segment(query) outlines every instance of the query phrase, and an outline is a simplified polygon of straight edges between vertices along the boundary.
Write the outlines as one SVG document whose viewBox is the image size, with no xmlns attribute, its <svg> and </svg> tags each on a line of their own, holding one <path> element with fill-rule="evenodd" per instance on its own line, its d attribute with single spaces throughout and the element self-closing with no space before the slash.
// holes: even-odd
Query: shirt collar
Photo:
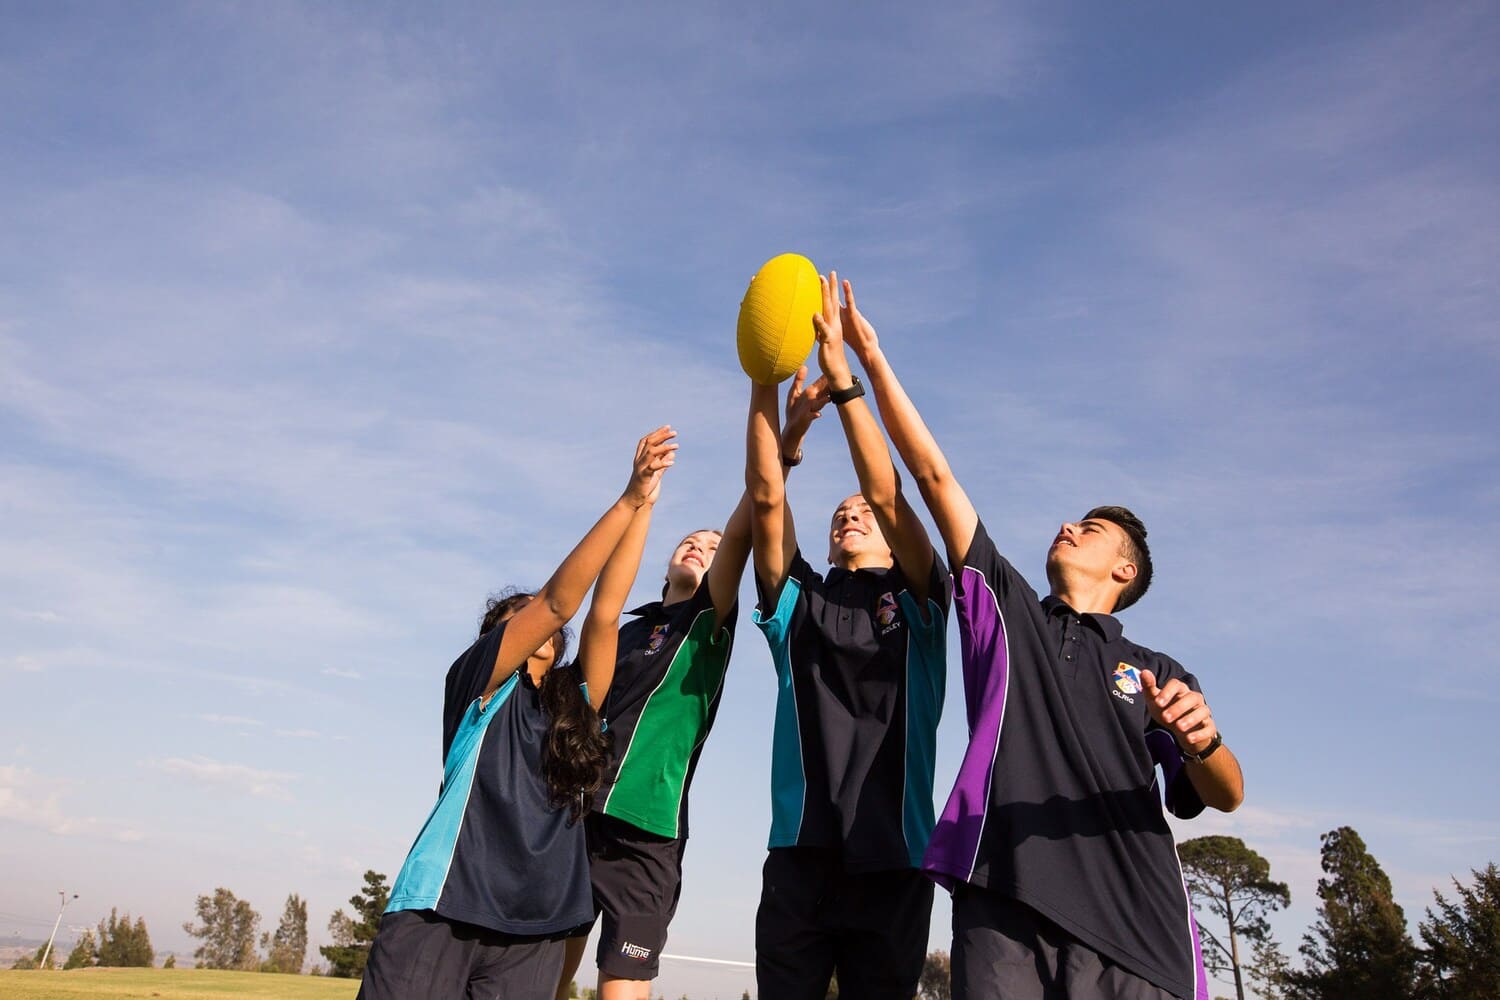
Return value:
<svg viewBox="0 0 1500 1000">
<path fill-rule="evenodd" d="M 830 566 L 824 576 L 825 582 L 832 582 L 847 576 L 852 576 L 862 573 L 873 575 L 877 579 L 883 578 L 886 574 L 890 573 L 893 567 L 883 567 L 879 566 L 863 567 L 851 571 L 838 566 Z"/>
<path fill-rule="evenodd" d="M 1110 614 L 1092 613 L 1080 614 L 1056 596 L 1050 595 L 1043 599 L 1042 603 L 1044 610 L 1048 616 L 1074 615 L 1086 622 L 1108 642 L 1118 641 L 1123 634 L 1123 627 L 1117 618 Z"/>
<path fill-rule="evenodd" d="M 649 602 L 638 607 L 624 612 L 628 615 L 635 617 L 643 617 L 658 614 L 662 611 L 663 607 L 662 601 L 658 600 Z"/>
</svg>

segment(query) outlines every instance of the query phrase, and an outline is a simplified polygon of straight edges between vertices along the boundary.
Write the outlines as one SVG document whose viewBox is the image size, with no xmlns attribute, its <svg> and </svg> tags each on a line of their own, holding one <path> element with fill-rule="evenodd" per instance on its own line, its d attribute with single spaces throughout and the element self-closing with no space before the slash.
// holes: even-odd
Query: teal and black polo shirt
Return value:
<svg viewBox="0 0 1500 1000">
<path fill-rule="evenodd" d="M 772 824 L 768 848 L 801 847 L 835 848 L 848 872 L 919 868 L 934 822 L 933 797 L 936 733 L 945 691 L 945 637 L 950 585 L 946 568 L 935 555 L 925 605 L 918 605 L 900 568 L 814 571 L 798 550 L 779 594 L 768 593 L 758 578 L 760 606 L 753 618 L 768 640 L 778 680 L 772 767 Z"/>
<path fill-rule="evenodd" d="M 1042 599 L 997 550 L 981 523 L 954 582 L 970 743 L 931 841 L 923 868 L 949 889 L 961 882 L 1014 898 L 1040 913 L 1093 950 L 1178 997 L 1208 996 L 1188 895 L 1163 807 L 1186 820 L 1204 808 L 1181 763 L 1172 736 L 1150 718 L 1140 674 L 1149 669 L 1162 686 L 1175 677 L 1196 691 L 1199 683 L 1175 659 L 1125 639 L 1120 621 L 1111 615 L 1080 613 L 1053 597 Z"/>
<path fill-rule="evenodd" d="M 572 929 L 593 919 L 593 909 L 583 823 L 569 823 L 567 811 L 553 810 L 540 765 L 550 720 L 524 665 L 484 703 L 479 699 L 490 678 L 505 623 L 482 636 L 454 662 L 446 677 L 444 708 L 444 774 L 438 801 L 417 837 L 395 882 L 386 912 L 429 909 L 442 917 L 516 935 L 549 935 Z"/>
<path fill-rule="evenodd" d="M 596 797 L 596 811 L 662 837 L 685 838 L 688 833 L 688 789 L 718 709 L 734 635 L 737 607 L 731 609 L 722 627 L 716 624 L 716 613 L 706 574 L 692 598 L 668 606 L 655 601 L 628 612 L 634 619 L 621 627 L 618 640 L 619 660 L 601 714 L 614 741 L 613 763 Z"/>
</svg>

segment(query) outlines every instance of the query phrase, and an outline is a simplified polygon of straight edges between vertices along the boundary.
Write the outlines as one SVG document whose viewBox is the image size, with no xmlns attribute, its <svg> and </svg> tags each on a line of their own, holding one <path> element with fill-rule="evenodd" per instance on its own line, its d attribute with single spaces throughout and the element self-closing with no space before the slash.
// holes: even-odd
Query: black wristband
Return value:
<svg viewBox="0 0 1500 1000">
<path fill-rule="evenodd" d="M 842 405 L 865 395 L 865 388 L 858 376 L 851 376 L 852 380 L 851 386 L 841 390 L 834 390 L 829 392 L 829 400 L 836 405 Z"/>
<path fill-rule="evenodd" d="M 784 466 L 791 468 L 800 465 L 803 459 L 802 451 L 799 447 L 796 456 L 789 458 L 784 451 L 781 454 L 781 461 Z"/>
</svg>

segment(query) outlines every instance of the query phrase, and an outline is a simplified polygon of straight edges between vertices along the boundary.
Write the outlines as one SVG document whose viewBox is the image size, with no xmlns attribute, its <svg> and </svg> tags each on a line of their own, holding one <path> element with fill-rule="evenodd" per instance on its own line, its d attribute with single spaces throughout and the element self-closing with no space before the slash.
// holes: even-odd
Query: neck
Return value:
<svg viewBox="0 0 1500 1000">
<path fill-rule="evenodd" d="M 548 664 L 528 660 L 524 668 L 529 674 L 534 686 L 540 688 L 549 669 Z"/>
<path fill-rule="evenodd" d="M 865 568 L 876 568 L 891 569 L 894 564 L 892 556 L 863 552 L 850 553 L 838 552 L 833 561 L 834 565 L 847 571 L 852 571 Z"/>
<path fill-rule="evenodd" d="M 663 605 L 669 605 L 690 599 L 696 591 L 696 586 L 689 581 L 681 581 L 677 582 L 669 582 L 667 590 L 662 599 Z"/>
<path fill-rule="evenodd" d="M 1076 585 L 1065 585 L 1052 590 L 1053 595 L 1078 613 L 1113 614 L 1119 591 L 1118 587 L 1111 585 L 1080 586 Z"/>
</svg>

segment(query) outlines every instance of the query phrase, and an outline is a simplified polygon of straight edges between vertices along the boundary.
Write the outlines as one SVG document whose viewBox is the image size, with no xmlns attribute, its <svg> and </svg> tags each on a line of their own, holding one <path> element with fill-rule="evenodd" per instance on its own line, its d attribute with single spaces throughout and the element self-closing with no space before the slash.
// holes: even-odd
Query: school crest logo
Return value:
<svg viewBox="0 0 1500 1000">
<path fill-rule="evenodd" d="M 882 634 L 889 631 L 898 623 L 899 615 L 899 608 L 893 593 L 887 592 L 880 596 L 877 603 L 876 618 L 878 624 L 882 630 Z"/>
<path fill-rule="evenodd" d="M 668 624 L 661 624 L 654 627 L 649 637 L 645 650 L 646 655 L 652 655 L 659 651 L 666 639 L 669 628 Z"/>
<path fill-rule="evenodd" d="M 1125 695 L 1133 695 L 1140 692 L 1143 687 L 1138 669 L 1134 666 L 1124 662 L 1119 662 L 1116 667 L 1113 674 L 1113 682 L 1116 688 Z"/>
</svg>

